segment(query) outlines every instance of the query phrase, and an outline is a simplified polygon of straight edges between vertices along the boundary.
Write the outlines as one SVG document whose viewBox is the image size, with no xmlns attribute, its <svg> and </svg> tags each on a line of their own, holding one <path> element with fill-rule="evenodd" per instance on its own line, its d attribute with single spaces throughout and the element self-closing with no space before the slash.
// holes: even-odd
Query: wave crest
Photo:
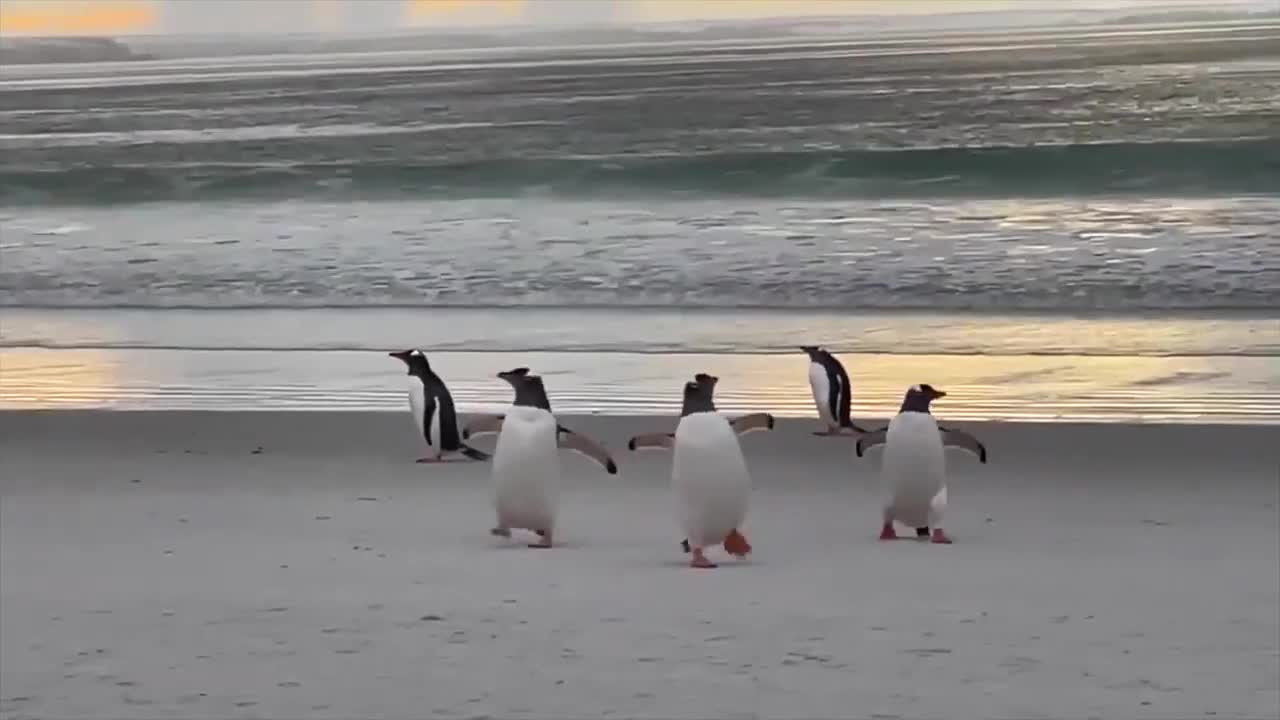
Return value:
<svg viewBox="0 0 1280 720">
<path fill-rule="evenodd" d="M 933 195 L 1026 195 L 1124 193 L 1280 193 L 1280 138 L 1239 140 L 877 150 L 828 150 L 648 156 L 632 155 L 544 158 L 499 158 L 462 162 L 381 162 L 262 164 L 121 164 L 54 168 L 9 166 L 0 170 L 0 204 L 72 203 L 85 204 L 196 200 L 244 200 L 315 196 L 362 197 L 502 196 L 532 193 L 575 195 L 661 193 L 823 197 L 859 197 Z"/>
</svg>

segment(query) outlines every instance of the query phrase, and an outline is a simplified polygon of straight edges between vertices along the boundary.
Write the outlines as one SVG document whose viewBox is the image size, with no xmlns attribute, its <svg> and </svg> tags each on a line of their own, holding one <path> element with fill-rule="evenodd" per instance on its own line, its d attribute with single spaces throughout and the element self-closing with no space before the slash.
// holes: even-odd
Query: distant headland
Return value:
<svg viewBox="0 0 1280 720">
<path fill-rule="evenodd" d="M 136 52 L 118 40 L 102 37 L 10 37 L 0 39 L 0 65 L 124 61 L 153 59 L 150 55 Z"/>
</svg>

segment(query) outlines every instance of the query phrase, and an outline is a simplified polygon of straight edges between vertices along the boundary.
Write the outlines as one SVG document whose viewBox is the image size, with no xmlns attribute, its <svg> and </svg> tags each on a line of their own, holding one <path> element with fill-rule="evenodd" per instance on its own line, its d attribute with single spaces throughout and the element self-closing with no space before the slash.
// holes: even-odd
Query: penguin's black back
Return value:
<svg viewBox="0 0 1280 720">
<path fill-rule="evenodd" d="M 839 423 L 841 427 L 849 427 L 851 423 L 851 389 L 848 375 L 840 361 L 830 353 L 824 350 L 819 350 L 820 361 L 828 375 L 829 394 L 828 403 L 831 414 Z M 838 378 L 838 383 L 830 381 Z"/>
<path fill-rule="evenodd" d="M 429 442 L 430 434 L 431 406 L 434 402 L 439 408 L 438 417 L 440 425 L 440 450 L 455 451 L 461 447 L 454 401 L 447 387 L 440 377 L 429 371 L 427 375 L 420 378 L 424 385 L 424 393 L 427 399 L 427 416 L 424 420 L 424 428 Z"/>
</svg>

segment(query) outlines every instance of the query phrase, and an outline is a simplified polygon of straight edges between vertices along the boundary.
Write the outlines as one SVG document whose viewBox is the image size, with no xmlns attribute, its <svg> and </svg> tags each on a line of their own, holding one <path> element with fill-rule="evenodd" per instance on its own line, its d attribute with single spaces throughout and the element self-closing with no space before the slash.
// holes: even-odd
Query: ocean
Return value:
<svg viewBox="0 0 1280 720">
<path fill-rule="evenodd" d="M 885 417 L 910 383 L 930 382 L 951 392 L 938 412 L 956 418 L 1279 423 L 1280 398 L 1280 22 L 1263 21 L 1204 28 L 1075 28 L 921 36 L 792 36 L 555 47 L 523 46 L 341 54 L 228 57 L 3 67 L 0 84 L 0 408 L 401 409 L 403 371 L 385 352 L 415 345 L 429 352 L 465 410 L 501 407 L 509 392 L 493 373 L 520 364 L 544 373 L 557 410 L 606 413 L 673 412 L 684 380 L 698 370 L 720 375 L 724 408 L 811 415 L 802 344 L 824 344 L 841 354 L 853 378 L 855 414 Z"/>
</svg>

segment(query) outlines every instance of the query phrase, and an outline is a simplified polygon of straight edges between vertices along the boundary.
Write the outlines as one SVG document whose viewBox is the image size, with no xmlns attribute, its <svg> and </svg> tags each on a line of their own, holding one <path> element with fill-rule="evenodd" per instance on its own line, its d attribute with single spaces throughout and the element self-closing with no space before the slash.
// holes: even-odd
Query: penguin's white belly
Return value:
<svg viewBox="0 0 1280 720">
<path fill-rule="evenodd" d="M 441 434 L 442 430 L 440 420 L 440 415 L 441 405 L 438 401 L 433 408 L 429 432 L 430 444 L 436 452 L 440 452 L 444 449 L 441 446 Z"/>
<path fill-rule="evenodd" d="M 408 379 L 408 394 L 410 411 L 417 429 L 417 437 L 425 440 L 424 426 L 425 390 L 423 383 L 417 377 L 410 375 Z"/>
<path fill-rule="evenodd" d="M 941 439 L 935 419 L 928 413 L 908 412 L 894 416 L 888 427 L 882 467 L 882 474 L 888 485 L 891 495 L 888 506 L 895 520 L 908 526 L 919 527 L 936 524 L 945 506 L 945 458 Z"/>
<path fill-rule="evenodd" d="M 542 409 L 515 405 L 507 413 L 500 431 L 492 461 L 492 469 L 495 488 L 494 501 L 500 527 L 552 531 L 556 515 L 560 474 L 560 459 L 557 447 L 557 424 L 551 413 Z"/>
<path fill-rule="evenodd" d="M 809 381 L 818 413 L 821 420 L 830 426 L 837 424 L 831 414 L 829 401 L 830 383 L 825 368 L 819 363 L 811 362 L 809 368 Z"/>
<path fill-rule="evenodd" d="M 672 486 L 677 501 L 679 521 L 690 543 L 697 547 L 721 544 L 731 531 L 741 527 L 746 515 L 751 481 L 737 437 L 725 419 L 716 412 L 701 412 L 682 417 L 676 432 L 672 474 Z"/>
</svg>

